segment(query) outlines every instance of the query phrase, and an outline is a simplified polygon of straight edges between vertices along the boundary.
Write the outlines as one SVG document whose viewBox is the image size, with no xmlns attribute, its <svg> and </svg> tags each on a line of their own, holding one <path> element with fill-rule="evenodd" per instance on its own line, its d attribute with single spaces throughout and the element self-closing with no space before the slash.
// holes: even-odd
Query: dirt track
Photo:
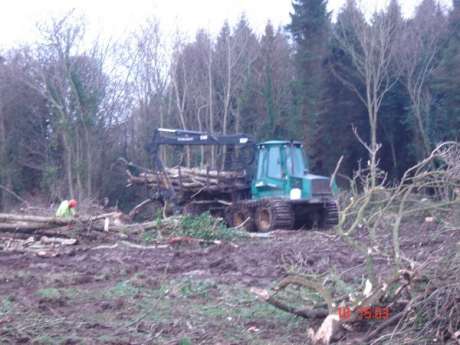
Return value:
<svg viewBox="0 0 460 345">
<path fill-rule="evenodd" d="M 306 273 L 323 273 L 333 268 L 344 281 L 360 280 L 364 267 L 362 257 L 352 254 L 348 246 L 335 237 L 332 232 L 279 232 L 276 237 L 268 239 L 253 239 L 207 246 L 194 245 L 182 245 L 142 250 L 127 246 L 122 243 L 75 247 L 69 254 L 53 258 L 39 258 L 31 254 L 11 253 L 0 253 L 0 293 L 2 300 L 0 307 L 0 344 L 190 344 L 306 344 L 307 321 L 277 310 L 256 299 L 249 291 L 250 287 L 270 288 L 280 278 L 294 268 Z M 454 245 L 460 240 L 459 231 L 439 233 L 431 226 L 415 226 L 402 231 L 402 249 L 404 253 L 422 260 L 430 253 L 435 255 L 450 243 Z"/>
</svg>

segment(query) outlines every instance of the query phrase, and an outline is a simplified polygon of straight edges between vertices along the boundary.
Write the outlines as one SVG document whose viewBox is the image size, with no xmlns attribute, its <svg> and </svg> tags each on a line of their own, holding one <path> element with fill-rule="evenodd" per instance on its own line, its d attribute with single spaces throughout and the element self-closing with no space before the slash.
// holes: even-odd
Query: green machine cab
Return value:
<svg viewBox="0 0 460 345">
<path fill-rule="evenodd" d="M 278 141 L 267 141 L 257 145 L 257 170 L 256 175 L 251 184 L 251 193 L 253 199 L 273 198 L 287 198 L 291 200 L 309 200 L 311 203 L 328 201 L 337 189 L 335 183 L 330 184 L 330 180 L 326 177 L 310 174 L 304 155 L 303 146 L 300 142 Z"/>
</svg>

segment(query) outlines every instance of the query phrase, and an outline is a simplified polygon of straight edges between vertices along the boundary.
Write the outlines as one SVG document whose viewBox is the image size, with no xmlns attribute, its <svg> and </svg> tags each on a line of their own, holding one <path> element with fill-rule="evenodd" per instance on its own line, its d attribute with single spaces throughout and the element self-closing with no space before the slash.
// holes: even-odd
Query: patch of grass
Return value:
<svg viewBox="0 0 460 345">
<path fill-rule="evenodd" d="M 59 344 L 67 345 L 86 344 L 87 344 L 87 340 L 86 342 L 85 339 L 75 336 L 67 336 L 62 339 L 62 341 L 59 341 Z"/>
<path fill-rule="evenodd" d="M 189 279 L 191 280 L 185 280 L 180 286 L 180 292 L 182 296 L 186 298 L 201 297 L 206 298 L 210 289 L 216 286 L 213 282 L 204 280 L 195 280 Z"/>
<path fill-rule="evenodd" d="M 72 287 L 70 288 L 63 288 L 47 287 L 38 290 L 34 293 L 37 297 L 43 300 L 50 301 L 55 301 L 63 299 L 70 300 L 75 300 L 89 296 L 89 292 Z"/>
<path fill-rule="evenodd" d="M 245 322 L 254 320 L 255 319 L 285 323 L 289 323 L 298 318 L 292 314 L 280 310 L 264 302 L 257 299 L 243 286 L 235 286 L 230 289 L 227 289 L 223 298 L 226 301 L 231 301 L 233 307 L 228 309 L 230 312 L 230 316 L 244 320 Z"/>
<path fill-rule="evenodd" d="M 225 308 L 221 305 L 215 304 L 217 305 L 204 305 L 200 308 L 201 314 L 207 317 L 214 319 L 219 319 L 227 317 L 229 314 L 229 312 L 228 308 Z"/>
<path fill-rule="evenodd" d="M 98 343 L 104 344 L 108 343 L 106 344 L 116 343 L 117 339 L 118 341 L 120 340 L 119 338 L 115 336 L 105 335 L 101 335 L 97 337 Z"/>
<path fill-rule="evenodd" d="M 158 237 L 158 232 L 154 231 L 145 231 L 142 235 L 141 240 L 142 238 L 142 242 L 146 244 L 150 244 L 156 241 Z"/>
<path fill-rule="evenodd" d="M 192 237 L 205 240 L 231 240 L 242 237 L 242 233 L 226 227 L 222 220 L 211 216 L 208 212 L 206 212 L 198 216 L 191 216 L 187 215 L 181 218 L 180 224 L 179 235 Z"/>
<path fill-rule="evenodd" d="M 78 276 L 79 275 L 73 272 L 71 273 L 66 273 L 62 272 L 60 273 L 51 273 L 45 274 L 47 275 L 43 277 L 43 283 L 46 285 L 56 285 L 60 284 L 63 285 L 67 285 L 73 283 Z"/>
<path fill-rule="evenodd" d="M 178 345 L 192 345 L 192 341 L 187 337 L 186 337 L 184 338 L 183 338 L 178 341 Z"/>
<path fill-rule="evenodd" d="M 61 292 L 56 288 L 44 288 L 36 291 L 36 295 L 39 297 L 43 299 L 50 300 L 55 300 L 61 298 L 62 296 Z"/>
<path fill-rule="evenodd" d="M 113 298 L 128 297 L 132 297 L 139 293 L 139 288 L 135 286 L 128 280 L 126 281 L 118 282 L 117 284 L 106 292 L 107 296 Z"/>
<path fill-rule="evenodd" d="M 237 316 L 246 321 L 251 321 L 255 319 L 268 320 L 283 321 L 295 319 L 293 315 L 292 315 L 277 309 L 267 303 L 260 301 L 256 300 L 252 300 L 243 305 L 233 308 L 232 314 Z"/>
<path fill-rule="evenodd" d="M 8 296 L 5 298 L 3 298 L 0 304 L 0 315 L 5 314 L 6 314 L 11 311 L 14 307 L 14 297 L 12 296 Z"/>
<path fill-rule="evenodd" d="M 53 345 L 58 343 L 51 337 L 47 335 L 42 335 L 32 340 L 32 344 L 35 345 Z"/>
<path fill-rule="evenodd" d="M 158 334 L 154 340 L 155 344 L 171 343 L 172 339 L 178 344 L 197 344 L 202 342 L 201 335 L 184 332 L 189 324 L 192 328 L 208 330 L 213 343 L 232 343 L 258 345 L 297 344 L 299 329 L 305 330 L 305 321 L 278 310 L 263 302 L 257 300 L 244 285 L 223 282 L 210 278 L 200 279 L 190 276 L 158 278 L 158 284 L 153 284 L 148 280 L 152 278 L 147 272 L 128 274 L 101 289 L 99 285 L 88 285 L 75 287 L 59 288 L 48 285 L 34 292 L 37 297 L 57 300 L 66 299 L 65 307 L 69 312 L 69 317 L 65 319 L 52 315 L 47 310 L 44 314 L 39 308 L 24 312 L 21 306 L 11 302 L 7 296 L 3 296 L 3 303 L 0 302 L 0 313 L 9 311 L 14 321 L 14 328 L 0 336 L 0 343 L 15 343 L 8 340 L 15 339 L 18 328 L 36 337 L 29 343 L 44 345 L 72 343 L 85 344 L 91 339 L 99 343 L 114 343 L 126 337 L 126 343 L 150 343 L 152 333 L 137 332 L 138 327 Z M 69 332 L 69 325 L 80 325 L 77 333 Z M 126 329 L 126 334 L 114 335 L 113 330 Z M 98 324 L 106 327 L 96 334 L 94 329 Z M 247 330 L 254 325 L 260 330 L 254 331 Z M 277 325 L 277 330 L 273 332 L 273 325 Z M 101 275 L 101 282 L 106 279 Z M 1 330 L 5 332 L 5 325 Z"/>
</svg>

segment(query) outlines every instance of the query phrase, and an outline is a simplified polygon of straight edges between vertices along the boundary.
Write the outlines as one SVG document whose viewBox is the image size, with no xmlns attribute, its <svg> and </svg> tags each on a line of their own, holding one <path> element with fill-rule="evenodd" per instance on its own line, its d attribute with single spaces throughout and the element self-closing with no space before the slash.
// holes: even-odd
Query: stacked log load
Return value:
<svg viewBox="0 0 460 345">
<path fill-rule="evenodd" d="M 128 186 L 133 185 L 146 185 L 153 189 L 160 187 L 163 188 L 168 188 L 172 187 L 174 190 L 195 193 L 199 193 L 200 191 L 217 192 L 228 192 L 234 190 L 249 188 L 247 174 L 243 171 L 222 171 L 201 169 L 199 168 L 176 167 L 172 168 L 165 168 L 164 172 L 145 171 L 135 176 L 127 169 L 128 179 Z"/>
</svg>

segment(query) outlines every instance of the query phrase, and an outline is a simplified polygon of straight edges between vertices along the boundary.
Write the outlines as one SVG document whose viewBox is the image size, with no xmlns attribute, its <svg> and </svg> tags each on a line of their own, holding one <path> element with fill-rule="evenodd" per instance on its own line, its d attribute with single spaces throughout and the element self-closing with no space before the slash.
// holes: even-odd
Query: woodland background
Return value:
<svg viewBox="0 0 460 345">
<path fill-rule="evenodd" d="M 142 166 L 151 166 L 146 148 L 155 127 L 185 128 L 220 133 L 250 132 L 259 140 L 280 138 L 303 140 L 310 159 L 310 167 L 316 173 L 330 175 L 340 156 L 344 155 L 340 173 L 348 175 L 367 162 L 369 153 L 357 138 L 373 147 L 382 144 L 376 159 L 393 180 L 398 180 L 406 169 L 424 157 L 440 142 L 460 139 L 460 0 L 454 0 L 451 9 L 441 8 L 435 0 L 423 0 L 411 18 L 403 18 L 397 0 L 392 0 L 386 9 L 366 19 L 356 2 L 350 0 L 333 21 L 324 0 L 293 0 L 290 25 L 277 28 L 268 22 L 262 35 L 256 34 L 243 14 L 234 28 L 225 22 L 216 38 L 204 30 L 197 32 L 194 41 L 186 40 L 182 35 L 164 36 L 154 15 L 126 40 L 89 40 L 85 32 L 85 19 L 73 13 L 38 25 L 41 39 L 33 44 L 0 52 L 0 209 L 10 209 L 22 199 L 51 202 L 70 197 L 100 200 L 107 196 L 112 204 L 123 198 L 125 179 L 115 167 L 117 158 L 124 157 Z M 219 167 L 222 161 L 220 150 L 205 150 L 186 157 L 184 164 L 198 164 Z M 171 163 L 178 156 L 169 151 L 163 157 Z"/>
</svg>

